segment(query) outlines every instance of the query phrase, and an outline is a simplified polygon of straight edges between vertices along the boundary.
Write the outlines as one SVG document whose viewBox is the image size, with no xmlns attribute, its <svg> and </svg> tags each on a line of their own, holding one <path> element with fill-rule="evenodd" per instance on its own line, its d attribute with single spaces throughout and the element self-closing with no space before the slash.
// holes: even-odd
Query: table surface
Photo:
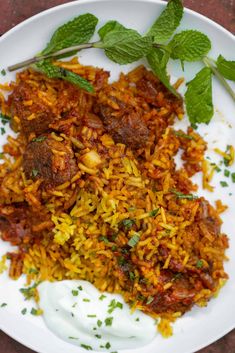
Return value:
<svg viewBox="0 0 235 353">
<path fill-rule="evenodd" d="M 27 18 L 44 10 L 60 4 L 70 2 L 67 0 L 0 0 L 0 34 L 2 34 Z M 235 0 L 184 0 L 184 4 L 185 6 L 205 15 L 223 26 L 233 33 L 235 33 Z M 235 353 L 235 330 L 234 330 L 213 344 L 197 352 L 198 353 Z M 0 330 L 0 353 L 33 353 L 33 351 L 23 346 L 9 337 Z"/>
</svg>

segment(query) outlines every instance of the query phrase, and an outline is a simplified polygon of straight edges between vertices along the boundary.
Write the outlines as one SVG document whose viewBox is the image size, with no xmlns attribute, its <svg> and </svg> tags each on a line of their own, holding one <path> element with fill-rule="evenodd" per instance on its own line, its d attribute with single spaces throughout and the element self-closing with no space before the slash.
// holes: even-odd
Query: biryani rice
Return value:
<svg viewBox="0 0 235 353">
<path fill-rule="evenodd" d="M 81 279 L 92 282 L 99 290 L 122 294 L 132 308 L 139 308 L 150 315 L 163 318 L 158 329 L 166 336 L 172 334 L 167 320 L 173 320 L 191 308 L 193 304 L 205 305 L 227 278 L 222 264 L 226 258 L 225 251 L 228 246 L 228 237 L 220 232 L 221 221 L 218 212 L 224 209 L 220 203 L 217 211 L 203 198 L 183 198 L 176 192 L 189 195 L 198 189 L 189 178 L 203 168 L 206 143 L 191 127 L 187 133 L 190 138 L 184 138 L 182 134 L 176 134 L 172 126 L 175 118 L 183 115 L 182 101 L 173 97 L 160 83 L 152 104 L 138 84 L 146 76 L 146 69 L 140 66 L 126 75 L 121 74 L 117 82 L 108 85 L 108 73 L 100 69 L 81 65 L 74 59 L 69 62 L 56 62 L 58 66 L 71 70 L 89 80 L 96 88 L 96 94 L 89 94 L 62 80 L 50 79 L 31 69 L 18 73 L 16 81 L 10 84 L 13 95 L 22 83 L 28 86 L 39 97 L 36 104 L 46 106 L 56 117 L 44 135 L 60 143 L 67 143 L 73 151 L 77 170 L 65 183 L 44 188 L 44 180 L 39 176 L 26 178 L 23 168 L 23 160 L 27 144 L 38 136 L 33 130 L 24 134 L 19 116 L 11 116 L 13 98 L 1 101 L 1 111 L 11 117 L 11 126 L 20 133 L 15 137 L 8 137 L 8 143 L 3 147 L 4 160 L 0 167 L 0 189 L 1 217 L 10 217 L 19 208 L 23 208 L 25 232 L 9 231 L 12 222 L 7 229 L 1 224 L 2 239 L 18 246 L 18 252 L 9 254 L 11 261 L 10 277 L 16 278 L 23 273 L 27 275 L 28 285 L 31 281 Z M 135 150 L 122 143 L 115 141 L 112 135 L 99 126 L 95 127 L 98 104 L 107 105 L 117 117 L 122 105 L 141 110 L 143 120 L 150 131 L 146 146 Z M 184 167 L 177 171 L 174 159 L 179 150 L 183 150 Z M 25 109 L 30 109 L 36 102 L 28 99 L 23 102 Z M 127 245 L 137 237 L 139 241 L 133 246 Z M 36 118 L 30 114 L 27 118 L 32 123 Z M 79 116 L 72 112 L 78 108 Z M 53 152 L 58 156 L 58 149 Z"/>
</svg>

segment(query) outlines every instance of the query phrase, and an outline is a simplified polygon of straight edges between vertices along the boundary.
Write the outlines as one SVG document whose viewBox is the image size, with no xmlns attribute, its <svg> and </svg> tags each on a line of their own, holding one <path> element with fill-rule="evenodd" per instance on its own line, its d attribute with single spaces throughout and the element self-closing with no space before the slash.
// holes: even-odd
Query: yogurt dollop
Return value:
<svg viewBox="0 0 235 353">
<path fill-rule="evenodd" d="M 120 349 L 127 349 L 136 348 L 146 345 L 155 338 L 157 332 L 155 323 L 152 318 L 138 310 L 133 313 L 130 312 L 130 308 L 124 301 L 121 295 L 116 295 L 108 293 L 100 293 L 90 282 L 79 280 L 67 280 L 58 282 L 43 282 L 38 287 L 40 298 L 40 307 L 43 311 L 43 317 L 46 324 L 51 331 L 64 340 L 90 350 L 107 351 L 111 352 Z"/>
</svg>

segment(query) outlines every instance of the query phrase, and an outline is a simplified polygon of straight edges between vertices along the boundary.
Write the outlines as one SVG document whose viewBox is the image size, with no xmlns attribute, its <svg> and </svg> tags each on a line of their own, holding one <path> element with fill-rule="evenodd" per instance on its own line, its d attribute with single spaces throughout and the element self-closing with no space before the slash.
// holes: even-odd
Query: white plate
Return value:
<svg viewBox="0 0 235 353">
<path fill-rule="evenodd" d="M 1 68 L 28 58 L 41 50 L 49 39 L 55 28 L 77 15 L 88 12 L 92 13 L 100 19 L 99 26 L 103 25 L 107 20 L 116 19 L 125 25 L 136 29 L 143 33 L 151 24 L 164 8 L 165 3 L 155 0 L 101 0 L 97 1 L 89 0 L 80 0 L 51 9 L 36 16 L 15 27 L 0 39 Z M 123 351 L 123 353 L 133 352 L 144 353 L 192 353 L 209 344 L 222 336 L 235 327 L 235 307 L 234 303 L 235 291 L 235 243 L 234 232 L 235 228 L 234 203 L 235 184 L 230 184 L 229 188 L 221 188 L 219 182 L 222 178 L 219 174 L 213 182 L 216 187 L 214 194 L 200 192 L 212 201 L 221 197 L 230 208 L 223 216 L 224 223 L 223 231 L 230 235 L 230 248 L 228 252 L 230 260 L 225 266 L 230 278 L 217 299 L 213 299 L 206 308 L 201 309 L 195 308 L 176 322 L 173 337 L 167 340 L 159 336 L 149 345 L 134 351 Z M 25 283 L 23 278 L 16 282 L 10 280 L 5 273 L 0 278 L 0 303 L 7 302 L 8 306 L 0 309 L 0 328 L 15 339 L 38 352 L 49 353 L 79 352 L 84 353 L 83 349 L 64 342 L 55 336 L 45 327 L 42 318 L 33 316 L 29 314 L 24 316 L 20 312 L 25 307 L 32 307 L 33 303 L 24 302 L 18 289 Z M 215 79 L 213 92 L 216 111 L 213 121 L 209 126 L 202 126 L 199 131 L 204 134 L 209 134 L 205 138 L 210 137 L 209 153 L 215 161 L 212 150 L 215 145 L 219 145 L 223 149 L 235 141 L 235 108 L 234 103 Z M 186 10 L 180 29 L 191 28 L 198 29 L 209 35 L 213 44 L 212 57 L 216 58 L 220 52 L 229 59 L 234 59 L 235 40 L 231 34 L 210 20 L 190 10 Z M 99 50 L 90 49 L 81 53 L 81 61 L 86 64 L 90 64 L 102 67 L 112 72 L 112 78 L 116 79 L 121 70 L 127 71 L 131 66 L 120 67 L 108 60 Z M 186 65 L 186 79 L 192 78 L 195 72 L 201 65 Z M 170 72 L 176 76 L 183 76 L 179 66 L 174 63 L 170 65 Z M 6 243 L 1 242 L 0 247 L 1 255 L 9 248 Z M 5 81 L 15 78 L 13 74 L 5 77 Z M 200 184 L 200 175 L 196 179 Z M 228 128 L 228 124 L 232 124 L 232 128 Z M 5 137 L 1 137 L 3 145 Z M 229 192 L 233 192 L 233 196 L 229 196 Z"/>
</svg>

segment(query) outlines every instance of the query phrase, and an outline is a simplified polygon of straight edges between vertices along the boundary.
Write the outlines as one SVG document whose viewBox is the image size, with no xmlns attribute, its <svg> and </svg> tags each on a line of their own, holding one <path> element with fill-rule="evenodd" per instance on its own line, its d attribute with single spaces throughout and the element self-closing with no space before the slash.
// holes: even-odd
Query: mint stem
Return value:
<svg viewBox="0 0 235 353">
<path fill-rule="evenodd" d="M 235 102 L 235 93 L 232 89 L 231 87 L 225 79 L 220 73 L 217 69 L 213 62 L 210 58 L 206 57 L 203 60 L 204 64 L 211 69 L 213 73 L 224 87 L 230 95 Z"/>
<path fill-rule="evenodd" d="M 76 45 L 78 46 L 73 46 L 60 50 L 56 52 L 45 55 L 40 55 L 27 60 L 21 62 L 14 65 L 8 67 L 8 71 L 12 72 L 13 71 L 17 70 L 35 63 L 42 61 L 46 59 L 53 58 L 70 52 L 77 51 L 84 49 L 93 48 L 96 43 L 84 43 L 86 44 Z"/>
</svg>

